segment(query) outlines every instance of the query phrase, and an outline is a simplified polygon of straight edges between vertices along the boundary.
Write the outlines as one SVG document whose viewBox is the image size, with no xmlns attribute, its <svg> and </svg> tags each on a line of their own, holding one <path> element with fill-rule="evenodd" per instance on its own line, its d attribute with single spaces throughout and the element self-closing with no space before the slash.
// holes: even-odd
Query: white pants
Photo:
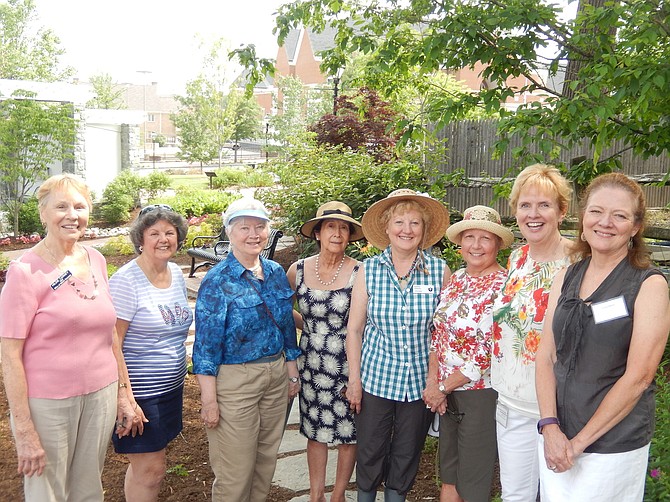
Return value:
<svg viewBox="0 0 670 502">
<path fill-rule="evenodd" d="M 565 472 L 555 473 L 547 468 L 544 456 L 544 444 L 543 439 L 540 435 L 538 456 L 540 469 L 541 502 L 610 502 L 615 500 L 621 502 L 638 502 L 643 500 L 650 444 L 629 452 L 608 454 L 584 453 L 578 457 L 572 468 Z"/>
<path fill-rule="evenodd" d="M 536 502 L 537 498 L 539 477 L 538 466 L 538 446 L 537 419 L 523 415 L 498 403 L 496 416 L 497 424 L 497 436 L 500 470 L 500 477 L 502 488 L 502 498 L 504 502 Z"/>
</svg>

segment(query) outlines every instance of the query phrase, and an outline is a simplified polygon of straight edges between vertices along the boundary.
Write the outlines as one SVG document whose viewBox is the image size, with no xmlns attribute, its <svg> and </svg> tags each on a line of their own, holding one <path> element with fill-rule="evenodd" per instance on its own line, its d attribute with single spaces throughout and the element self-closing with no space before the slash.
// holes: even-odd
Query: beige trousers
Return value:
<svg viewBox="0 0 670 502">
<path fill-rule="evenodd" d="M 276 466 L 277 454 L 283 433 L 288 397 L 288 382 L 285 358 L 281 357 L 272 363 L 220 365 L 217 379 L 217 395 L 220 417 L 218 427 L 207 429 L 210 461 L 215 478 L 212 489 L 212 500 L 216 502 L 224 501 L 247 502 L 265 502 Z"/>
<path fill-rule="evenodd" d="M 98 391 L 85 395 L 62 399 L 29 398 L 29 405 L 33 422 L 47 457 L 46 468 L 41 476 L 24 477 L 24 492 L 26 502 L 98 502 L 104 500 L 101 479 L 107 447 L 113 431 L 117 407 L 117 383 L 115 382 Z"/>
</svg>

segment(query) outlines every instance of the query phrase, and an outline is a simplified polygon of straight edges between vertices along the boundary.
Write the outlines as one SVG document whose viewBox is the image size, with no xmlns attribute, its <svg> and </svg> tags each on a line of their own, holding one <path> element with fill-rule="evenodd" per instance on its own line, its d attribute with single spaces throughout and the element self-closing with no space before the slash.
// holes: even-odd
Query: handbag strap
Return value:
<svg viewBox="0 0 670 502">
<path fill-rule="evenodd" d="M 281 328 L 275 319 L 273 315 L 265 301 L 251 279 L 247 275 L 248 270 L 242 274 L 249 283 L 261 300 L 262 303 L 267 313 L 275 325 L 279 330 L 280 333 L 283 333 Z"/>
</svg>

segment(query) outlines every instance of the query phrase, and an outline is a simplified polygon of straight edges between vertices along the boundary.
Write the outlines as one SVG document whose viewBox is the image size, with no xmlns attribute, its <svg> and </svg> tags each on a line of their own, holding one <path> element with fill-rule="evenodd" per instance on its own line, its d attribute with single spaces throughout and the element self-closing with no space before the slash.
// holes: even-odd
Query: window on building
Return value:
<svg viewBox="0 0 670 502">
<path fill-rule="evenodd" d="M 147 116 L 147 122 L 154 122 L 156 121 L 155 114 L 148 113 Z"/>
</svg>

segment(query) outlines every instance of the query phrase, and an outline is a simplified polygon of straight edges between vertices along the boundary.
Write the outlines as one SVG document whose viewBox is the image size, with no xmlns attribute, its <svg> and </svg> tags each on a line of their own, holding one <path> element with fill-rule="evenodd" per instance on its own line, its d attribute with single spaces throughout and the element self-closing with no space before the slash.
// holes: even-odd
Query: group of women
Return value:
<svg viewBox="0 0 670 502">
<path fill-rule="evenodd" d="M 503 501 L 536 501 L 539 484 L 542 500 L 641 500 L 654 421 L 654 378 L 670 329 L 667 281 L 650 263 L 643 242 L 645 203 L 641 188 L 621 173 L 597 177 L 581 196 L 579 238 L 573 243 L 558 232 L 572 195 L 568 183 L 555 168 L 535 164 L 520 172 L 509 199 L 525 244 L 512 251 L 505 269 L 497 261 L 498 252 L 512 244 L 514 237 L 494 209 L 479 205 L 465 210 L 461 221 L 449 227 L 449 214 L 442 202 L 408 189 L 397 190 L 370 206 L 359 224 L 346 203 L 326 202 L 299 231 L 316 242 L 318 254 L 294 263 L 287 271 L 260 255 L 268 239 L 270 215 L 261 202 L 247 197 L 232 203 L 223 217 L 231 252 L 203 278 L 196 304 L 193 368 L 201 388 L 201 416 L 207 432 L 213 475 L 212 500 L 263 501 L 268 495 L 289 405 L 299 395 L 300 431 L 306 437 L 311 502 L 324 502 L 328 445 L 337 446 L 337 476 L 330 500 L 341 502 L 355 466 L 359 502 L 374 501 L 382 484 L 386 502 L 404 501 L 417 475 L 422 446 L 435 412 L 439 415 L 441 501 L 489 501 L 495 461 L 499 457 Z M 166 205 L 145 206 L 130 233 L 139 256 L 107 280 L 103 259 L 96 250 L 79 244 L 91 207 L 89 191 L 75 176 L 63 175 L 47 179 L 38 192 L 40 214 L 48 236 L 11 265 L 0 302 L 3 371 L 26 500 L 102 500 L 100 477 L 110 432 L 114 430 L 114 448 L 129 457 L 125 486 L 127 500 L 156 500 L 165 471 L 165 446 L 182 430 L 181 408 L 186 359 L 184 341 L 194 315 L 188 305 L 182 273 L 169 261 L 186 237 L 186 222 Z M 460 247 L 465 267 L 453 273 L 430 249 L 445 236 Z M 365 238 L 382 252 L 362 263 L 344 254 L 349 243 Z"/>
</svg>

